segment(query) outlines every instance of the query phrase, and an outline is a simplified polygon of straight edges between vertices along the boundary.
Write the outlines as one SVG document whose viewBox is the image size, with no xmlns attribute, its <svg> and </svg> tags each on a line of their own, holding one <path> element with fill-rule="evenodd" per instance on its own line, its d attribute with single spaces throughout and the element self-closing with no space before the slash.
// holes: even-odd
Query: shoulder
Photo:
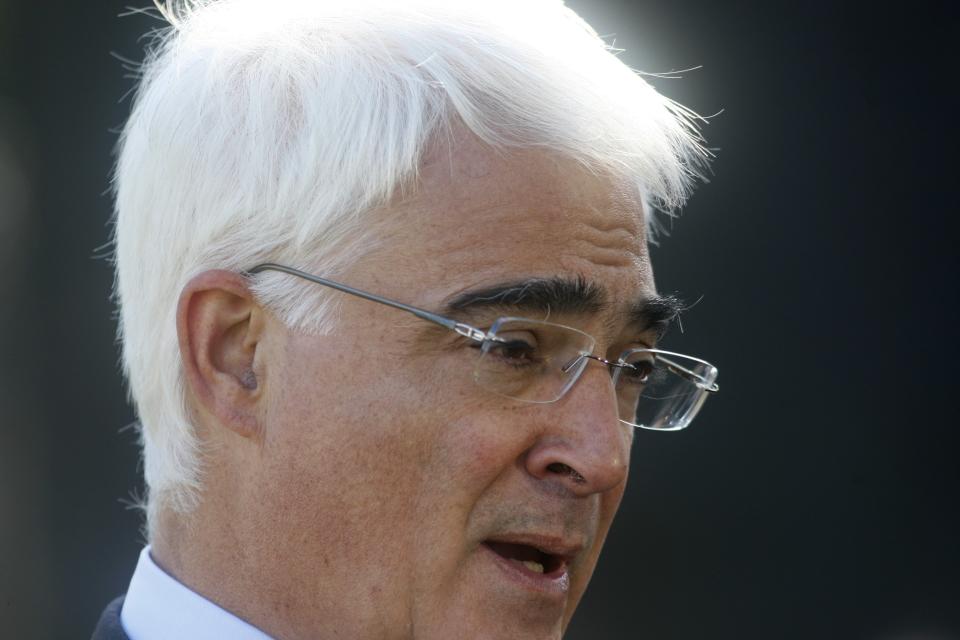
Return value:
<svg viewBox="0 0 960 640">
<path fill-rule="evenodd" d="M 92 636 L 91 640 L 130 640 L 122 628 L 120 615 L 124 600 L 124 596 L 120 596 L 111 602 L 102 613 Z"/>
</svg>

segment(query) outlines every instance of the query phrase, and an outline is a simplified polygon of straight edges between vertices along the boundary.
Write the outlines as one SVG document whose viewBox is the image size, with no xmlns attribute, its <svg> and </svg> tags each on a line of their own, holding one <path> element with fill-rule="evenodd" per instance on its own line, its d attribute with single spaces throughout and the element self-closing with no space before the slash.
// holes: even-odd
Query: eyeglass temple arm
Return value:
<svg viewBox="0 0 960 640">
<path fill-rule="evenodd" d="M 472 326 L 438 314 L 416 307 L 370 293 L 287 266 L 274 263 L 261 263 L 244 272 L 249 275 L 271 270 L 285 273 L 365 299 L 390 306 L 413 314 L 420 318 L 444 327 L 475 341 L 482 342 L 487 338 L 486 332 Z"/>
</svg>

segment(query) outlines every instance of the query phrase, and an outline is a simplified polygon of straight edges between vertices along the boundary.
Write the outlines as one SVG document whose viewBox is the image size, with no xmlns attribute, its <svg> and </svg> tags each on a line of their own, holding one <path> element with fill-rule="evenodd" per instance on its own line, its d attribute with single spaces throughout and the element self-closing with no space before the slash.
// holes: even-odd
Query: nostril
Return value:
<svg viewBox="0 0 960 640">
<path fill-rule="evenodd" d="M 554 462 L 547 466 L 548 471 L 571 478 L 576 484 L 584 484 L 587 480 L 578 472 L 565 463 Z"/>
</svg>

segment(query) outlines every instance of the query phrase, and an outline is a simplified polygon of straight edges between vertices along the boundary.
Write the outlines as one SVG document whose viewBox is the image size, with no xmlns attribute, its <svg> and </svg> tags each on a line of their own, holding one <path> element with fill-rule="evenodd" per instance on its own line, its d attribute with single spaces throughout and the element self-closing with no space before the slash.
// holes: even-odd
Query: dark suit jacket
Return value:
<svg viewBox="0 0 960 640">
<path fill-rule="evenodd" d="M 121 625 L 120 616 L 121 609 L 125 598 L 122 595 L 110 603 L 103 612 L 93 633 L 91 640 L 129 640 Z"/>
</svg>

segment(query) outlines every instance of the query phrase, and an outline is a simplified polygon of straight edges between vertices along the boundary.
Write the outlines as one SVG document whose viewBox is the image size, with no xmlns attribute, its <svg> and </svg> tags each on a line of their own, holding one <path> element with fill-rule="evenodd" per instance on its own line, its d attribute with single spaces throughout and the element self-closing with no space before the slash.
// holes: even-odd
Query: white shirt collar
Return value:
<svg viewBox="0 0 960 640">
<path fill-rule="evenodd" d="M 181 640 L 221 640 L 226 637 L 235 640 L 272 640 L 266 634 L 193 591 L 162 570 L 152 559 L 149 545 L 142 550 L 121 610 L 121 625 L 131 640 L 156 640 L 174 638 Z"/>
</svg>

